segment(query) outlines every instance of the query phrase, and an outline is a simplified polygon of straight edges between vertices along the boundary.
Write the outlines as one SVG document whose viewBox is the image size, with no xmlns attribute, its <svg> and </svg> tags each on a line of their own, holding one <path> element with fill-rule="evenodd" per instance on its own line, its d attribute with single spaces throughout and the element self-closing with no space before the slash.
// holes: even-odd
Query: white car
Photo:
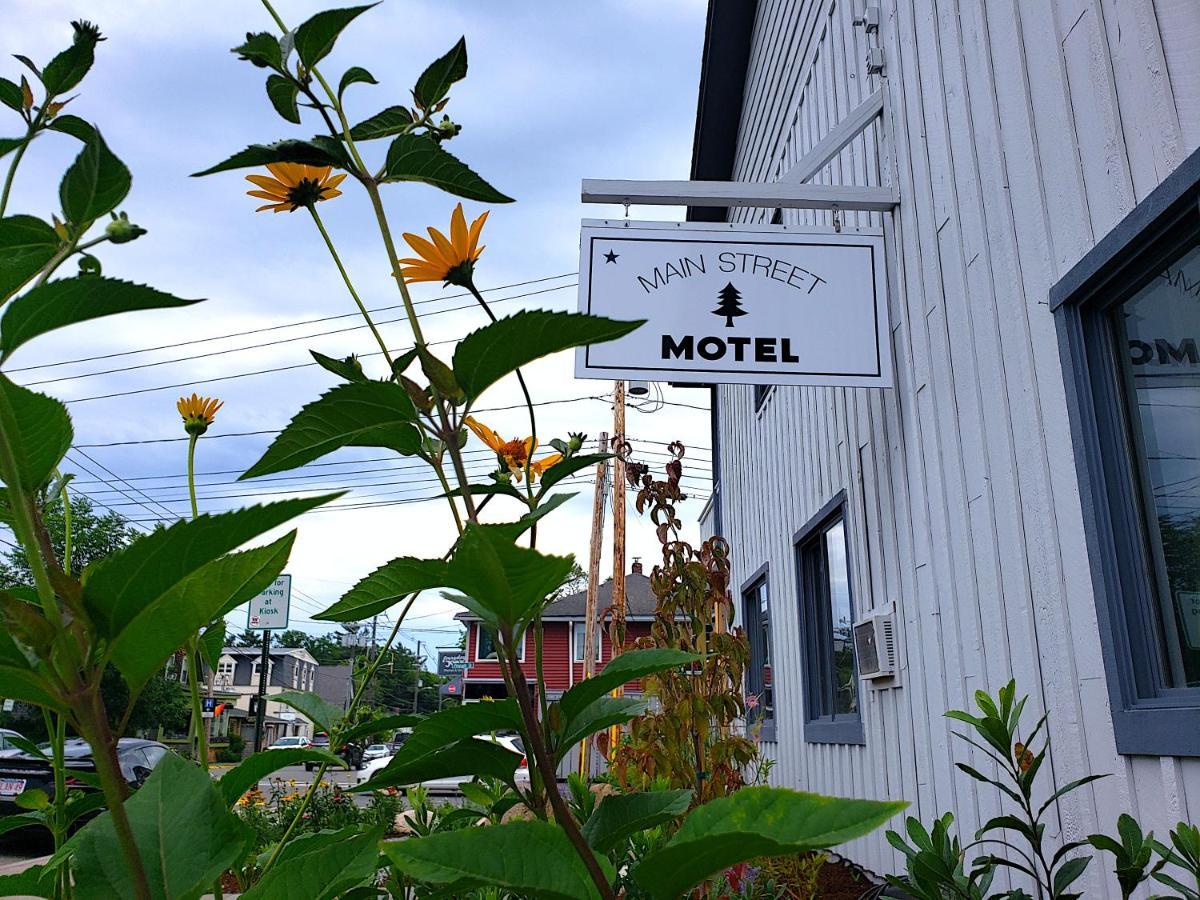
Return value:
<svg viewBox="0 0 1200 900">
<path fill-rule="evenodd" d="M 393 755 L 391 748 L 385 744 L 371 744 L 363 751 L 363 761 L 364 763 L 387 756 Z"/>
<path fill-rule="evenodd" d="M 520 736 L 505 734 L 497 735 L 483 734 L 474 736 L 479 740 L 489 740 L 522 757 L 513 777 L 519 787 L 528 787 L 530 779 L 524 748 Z M 420 786 L 435 794 L 459 794 L 459 785 L 472 779 L 466 776 L 454 776 L 421 782 Z M 369 780 L 393 760 L 392 754 L 372 759 L 364 764 L 357 774 L 356 779 L 358 784 L 362 784 Z"/>
<path fill-rule="evenodd" d="M 308 737 L 300 735 L 301 736 L 286 736 L 278 738 L 267 748 L 272 750 L 279 749 L 284 749 L 307 748 L 312 745 Z"/>
</svg>

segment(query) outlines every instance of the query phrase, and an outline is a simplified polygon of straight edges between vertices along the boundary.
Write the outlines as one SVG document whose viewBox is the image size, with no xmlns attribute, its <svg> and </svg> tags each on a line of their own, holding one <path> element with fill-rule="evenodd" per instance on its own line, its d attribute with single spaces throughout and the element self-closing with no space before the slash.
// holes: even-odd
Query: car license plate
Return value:
<svg viewBox="0 0 1200 900">
<path fill-rule="evenodd" d="M 26 784 L 26 780 L 22 779 L 0 778 L 0 796 L 9 797 L 14 797 L 24 792 Z"/>
</svg>

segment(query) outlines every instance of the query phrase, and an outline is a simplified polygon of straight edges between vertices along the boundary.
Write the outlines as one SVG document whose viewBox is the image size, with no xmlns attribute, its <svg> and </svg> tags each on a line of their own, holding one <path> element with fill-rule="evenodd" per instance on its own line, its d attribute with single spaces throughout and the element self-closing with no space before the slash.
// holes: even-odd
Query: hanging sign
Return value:
<svg viewBox="0 0 1200 900">
<path fill-rule="evenodd" d="M 260 629 L 264 630 L 287 629 L 289 622 L 291 583 L 291 575 L 285 574 L 277 577 L 270 586 L 251 600 L 248 613 L 248 629 Z"/>
<path fill-rule="evenodd" d="M 585 220 L 582 226 L 579 277 L 579 311 L 620 319 L 646 319 L 646 324 L 620 340 L 577 349 L 576 377 L 680 382 L 891 387 L 892 381 L 883 235 L 879 229 L 800 229 L 791 227 Z"/>
</svg>

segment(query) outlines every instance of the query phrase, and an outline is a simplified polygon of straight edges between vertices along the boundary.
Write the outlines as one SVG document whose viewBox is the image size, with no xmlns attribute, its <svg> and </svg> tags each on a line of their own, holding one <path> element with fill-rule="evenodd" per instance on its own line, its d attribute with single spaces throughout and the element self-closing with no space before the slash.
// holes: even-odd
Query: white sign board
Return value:
<svg viewBox="0 0 1200 900">
<path fill-rule="evenodd" d="M 271 586 L 251 600 L 248 613 L 248 629 L 258 629 L 267 630 L 288 628 L 289 619 L 291 584 L 291 575 L 285 574 L 277 577 Z"/>
<path fill-rule="evenodd" d="M 883 235 L 878 229 L 799 229 L 786 226 L 631 222 L 619 220 L 585 220 L 582 226 L 578 308 L 583 312 L 619 319 L 647 319 L 646 324 L 622 339 L 577 349 L 576 377 L 681 382 L 891 387 L 892 381 Z"/>
</svg>

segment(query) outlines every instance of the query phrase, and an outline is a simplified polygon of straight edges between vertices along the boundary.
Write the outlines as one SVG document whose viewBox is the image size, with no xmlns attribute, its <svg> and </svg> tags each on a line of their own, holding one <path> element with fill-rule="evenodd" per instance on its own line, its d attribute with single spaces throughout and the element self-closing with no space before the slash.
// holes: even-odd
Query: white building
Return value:
<svg viewBox="0 0 1200 900">
<path fill-rule="evenodd" d="M 880 0 L 878 30 L 867 31 L 862 0 L 710 0 L 692 179 L 770 182 L 806 167 L 805 157 L 844 118 L 879 91 L 884 102 L 862 132 L 808 181 L 828 185 L 895 185 L 900 203 L 891 213 L 840 212 L 842 227 L 882 226 L 888 245 L 893 389 L 720 386 L 714 394 L 714 499 L 703 524 L 731 540 L 742 615 L 755 649 L 749 690 L 770 695 L 763 750 L 778 760 L 772 783 L 847 796 L 907 799 L 922 822 L 952 810 L 966 839 L 1001 808 L 1001 796 L 956 771 L 955 761 L 984 765 L 942 715 L 1015 677 L 1034 714 L 1048 710 L 1054 749 L 1048 768 L 1059 785 L 1092 772 L 1112 774 L 1057 803 L 1046 831 L 1054 843 L 1114 829 L 1125 810 L 1162 838 L 1178 820 L 1200 821 L 1200 156 L 1200 2 L 1185 0 Z M 847 632 L 852 621 L 894 609 L 899 654 L 895 679 L 860 678 Z M 695 219 L 830 226 L 833 213 L 801 209 L 692 210 Z M 877 872 L 899 872 L 902 862 L 880 832 L 847 846 L 848 855 Z M 1081 887 L 1087 897 L 1119 897 L 1107 858 L 1092 864 Z"/>
</svg>

